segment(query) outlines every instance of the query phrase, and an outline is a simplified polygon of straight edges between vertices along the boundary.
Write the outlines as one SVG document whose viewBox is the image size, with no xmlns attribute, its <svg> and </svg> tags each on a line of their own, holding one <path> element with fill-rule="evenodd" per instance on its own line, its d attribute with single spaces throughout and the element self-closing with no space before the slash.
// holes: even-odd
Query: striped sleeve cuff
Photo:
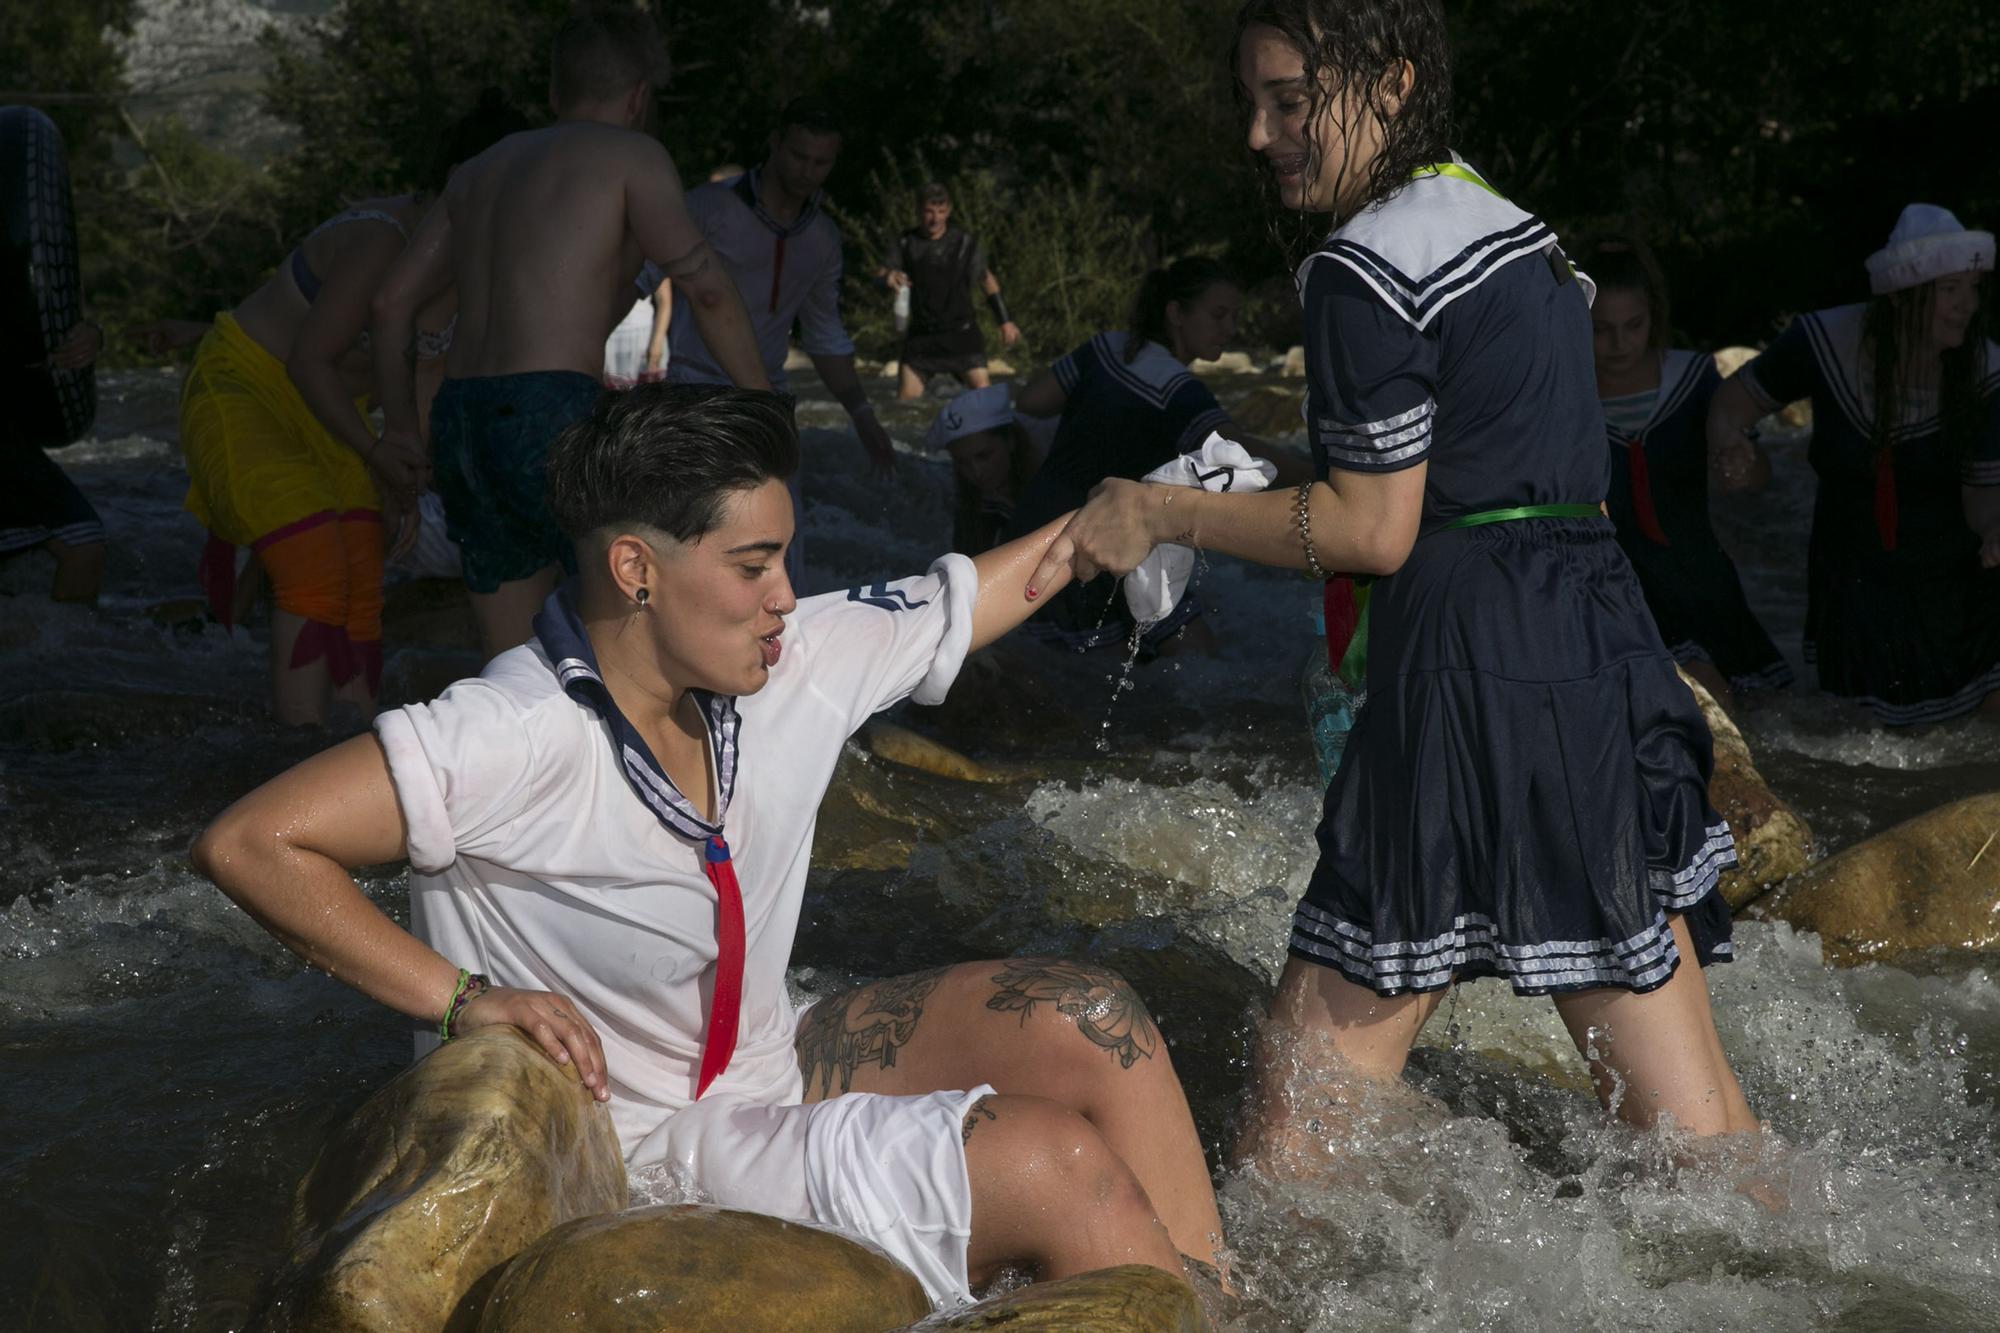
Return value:
<svg viewBox="0 0 2000 1333">
<path fill-rule="evenodd" d="M 1055 361 L 1050 368 L 1053 375 L 1066 394 L 1074 392 L 1079 378 L 1079 369 L 1073 355 L 1066 354 Z"/>
<path fill-rule="evenodd" d="M 1746 363 L 1735 372 L 1734 378 L 1741 380 L 1753 399 L 1766 415 L 1778 411 L 1787 405 L 1784 401 L 1776 400 L 1762 385 L 1755 372 L 1755 360 Z"/>
<path fill-rule="evenodd" d="M 1189 421 L 1179 436 L 1176 446 L 1177 453 L 1186 453 L 1199 448 L 1212 432 L 1227 435 L 1232 421 L 1226 410 L 1218 407 L 1203 412 Z"/>
<path fill-rule="evenodd" d="M 1411 465 L 1429 450 L 1435 407 L 1434 400 L 1427 398 L 1422 404 L 1407 411 L 1370 422 L 1348 423 L 1322 417 L 1315 420 L 1317 443 L 1325 449 L 1329 461 L 1345 468 L 1367 470 L 1388 470 Z"/>
<path fill-rule="evenodd" d="M 1962 481 L 1964 485 L 1981 486 L 2000 486 L 2000 458 L 1981 460 L 1977 459 L 1967 460 L 1962 467 Z"/>
</svg>

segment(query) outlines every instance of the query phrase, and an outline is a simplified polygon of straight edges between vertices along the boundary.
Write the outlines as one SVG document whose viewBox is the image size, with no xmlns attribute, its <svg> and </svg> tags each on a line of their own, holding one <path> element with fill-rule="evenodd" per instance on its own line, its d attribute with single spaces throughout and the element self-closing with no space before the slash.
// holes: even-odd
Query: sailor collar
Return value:
<svg viewBox="0 0 2000 1333">
<path fill-rule="evenodd" d="M 1504 198 L 1458 157 L 1418 169 L 1408 183 L 1392 197 L 1369 206 L 1331 233 L 1323 245 L 1300 266 L 1297 281 L 1302 294 L 1309 265 L 1324 258 L 1345 265 L 1416 329 L 1424 331 L 1449 304 L 1472 291 L 1509 261 L 1539 251 L 1564 262 L 1555 233 L 1541 220 Z M 1585 274 L 1577 274 L 1587 301 L 1594 298 L 1595 286 Z"/>
<path fill-rule="evenodd" d="M 1713 360 L 1704 354 L 1683 349 L 1668 349 L 1663 353 L 1658 391 L 1652 410 L 1643 426 L 1638 431 L 1629 431 L 1607 421 L 1607 433 L 1616 443 L 1630 443 L 1641 438 L 1679 411 L 1702 381 L 1706 368 Z"/>
<path fill-rule="evenodd" d="M 728 187 L 764 227 L 778 237 L 786 238 L 800 234 L 817 219 L 823 207 L 824 191 L 816 191 L 803 204 L 797 217 L 789 224 L 781 222 L 766 210 L 761 201 L 760 186 L 763 171 L 760 166 L 751 168 L 734 179 Z"/>
<path fill-rule="evenodd" d="M 597 714 L 606 725 L 613 750 L 634 793 L 672 833 L 700 842 L 719 837 L 737 775 L 741 721 L 734 697 L 697 690 L 691 691 L 704 718 L 716 774 L 716 805 L 713 822 L 702 818 L 665 772 L 638 731 L 619 710 L 601 676 L 595 654 L 576 609 L 576 580 L 570 580 L 550 595 L 533 622 L 534 631 L 566 695 Z"/>
<path fill-rule="evenodd" d="M 1843 414 L 1860 435 L 1873 439 L 1875 403 L 1872 370 L 1864 367 L 1862 352 L 1866 306 L 1855 304 L 1800 315 L 1799 319 L 1823 379 Z M 1938 429 L 1940 407 L 1935 393 L 1906 397 L 1901 419 L 1890 431 L 1891 440 L 1912 438 Z M 1985 372 L 1977 391 L 1983 394 L 2000 390 L 2000 346 L 1989 341 L 1986 348 Z"/>
</svg>

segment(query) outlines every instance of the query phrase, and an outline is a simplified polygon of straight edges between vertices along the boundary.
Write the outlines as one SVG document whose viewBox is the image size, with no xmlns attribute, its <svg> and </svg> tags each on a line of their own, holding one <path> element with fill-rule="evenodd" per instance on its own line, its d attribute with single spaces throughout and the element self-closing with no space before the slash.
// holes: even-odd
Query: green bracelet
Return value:
<svg viewBox="0 0 2000 1333">
<path fill-rule="evenodd" d="M 470 972 L 461 968 L 445 1012 L 438 1025 L 440 1042 L 448 1042 L 454 1038 L 456 1021 L 467 1006 L 476 998 L 490 988 L 490 982 L 484 975 Z"/>
</svg>

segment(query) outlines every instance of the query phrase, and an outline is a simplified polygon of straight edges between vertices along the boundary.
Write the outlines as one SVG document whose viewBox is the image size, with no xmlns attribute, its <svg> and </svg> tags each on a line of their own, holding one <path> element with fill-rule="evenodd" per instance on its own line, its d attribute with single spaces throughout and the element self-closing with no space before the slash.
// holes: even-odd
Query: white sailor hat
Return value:
<svg viewBox="0 0 2000 1333">
<path fill-rule="evenodd" d="M 961 392 L 944 406 L 926 433 L 924 444 L 927 449 L 938 450 L 956 440 L 975 433 L 998 429 L 1013 423 L 1015 418 L 1010 399 L 1010 388 L 1005 385 L 990 385 L 986 387 Z"/>
<path fill-rule="evenodd" d="M 1913 202 L 1902 211 L 1885 247 L 1866 259 L 1871 293 L 1878 295 L 1908 289 L 1957 272 L 1992 270 L 1995 260 L 1995 238 L 1990 232 L 1965 229 L 1951 211 L 1932 205 Z"/>
</svg>

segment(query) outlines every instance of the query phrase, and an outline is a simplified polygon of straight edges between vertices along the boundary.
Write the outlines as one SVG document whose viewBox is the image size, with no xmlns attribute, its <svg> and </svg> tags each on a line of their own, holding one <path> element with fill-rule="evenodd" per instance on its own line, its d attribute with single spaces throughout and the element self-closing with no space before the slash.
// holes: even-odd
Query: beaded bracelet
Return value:
<svg viewBox="0 0 2000 1333">
<path fill-rule="evenodd" d="M 1313 481 L 1309 480 L 1300 484 L 1297 491 L 1296 510 L 1297 524 L 1309 574 L 1316 579 L 1323 581 L 1330 577 L 1317 558 L 1311 534 L 1310 507 L 1310 494 Z"/>
<path fill-rule="evenodd" d="M 491 987 L 487 976 L 459 969 L 455 986 L 444 1015 L 440 1021 L 438 1030 L 441 1043 L 454 1039 L 456 1022 L 470 1002 Z"/>
</svg>

